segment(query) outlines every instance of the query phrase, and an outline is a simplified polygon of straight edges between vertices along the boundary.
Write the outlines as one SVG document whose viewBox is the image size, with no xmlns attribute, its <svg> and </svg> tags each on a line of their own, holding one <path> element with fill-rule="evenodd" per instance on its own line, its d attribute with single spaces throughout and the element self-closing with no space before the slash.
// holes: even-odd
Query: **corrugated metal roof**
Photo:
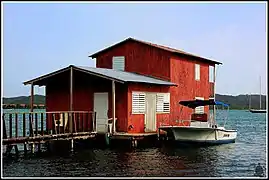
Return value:
<svg viewBox="0 0 269 180">
<path fill-rule="evenodd" d="M 164 85 L 176 85 L 176 84 L 171 82 L 162 80 L 155 78 L 137 74 L 135 73 L 130 72 L 122 71 L 111 69 L 101 68 L 97 68 L 81 66 L 74 66 L 76 69 L 76 67 L 80 69 L 104 76 L 110 77 L 110 78 L 118 80 L 125 82 L 135 82 L 146 83 Z"/>
<path fill-rule="evenodd" d="M 128 38 L 124 40 L 109 47 L 95 53 L 89 56 L 90 57 L 94 57 L 98 54 L 111 48 L 117 45 L 121 44 L 130 40 L 141 43 L 151 46 L 167 51 L 174 53 L 176 53 L 190 56 L 201 59 L 217 64 L 222 64 L 222 63 L 217 61 L 206 58 L 189 53 L 183 51 L 178 49 L 172 48 L 166 46 L 155 44 L 148 42 L 132 38 Z"/>
<path fill-rule="evenodd" d="M 28 81 L 24 82 L 24 85 L 31 84 L 31 83 L 38 84 L 43 80 L 53 76 L 71 69 L 71 67 L 75 70 L 76 70 L 104 78 L 112 80 L 115 80 L 119 82 L 134 82 L 145 83 L 161 85 L 177 86 L 177 84 L 167 81 L 155 78 L 137 74 L 138 73 L 127 72 L 118 70 L 102 68 L 87 67 L 83 66 L 79 66 L 69 65 L 71 66 L 55 71 L 50 73 L 36 78 Z"/>
</svg>

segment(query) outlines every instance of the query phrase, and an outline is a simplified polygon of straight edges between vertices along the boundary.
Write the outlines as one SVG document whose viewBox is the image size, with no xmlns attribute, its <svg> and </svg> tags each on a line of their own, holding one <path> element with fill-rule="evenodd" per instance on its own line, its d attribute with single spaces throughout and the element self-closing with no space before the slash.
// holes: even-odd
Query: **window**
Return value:
<svg viewBox="0 0 269 180">
<path fill-rule="evenodd" d="M 214 82 L 214 66 L 209 66 L 209 82 Z"/>
<path fill-rule="evenodd" d="M 195 64 L 195 80 L 200 80 L 200 65 L 199 64 Z"/>
<path fill-rule="evenodd" d="M 199 106 L 195 108 L 195 114 L 203 114 L 204 112 L 204 106 Z M 195 97 L 195 99 L 200 100 L 204 100 L 204 98 L 202 97 Z"/>
<path fill-rule="evenodd" d="M 133 92 L 132 95 L 132 113 L 134 114 L 138 114 L 142 113 L 141 114 L 145 113 L 145 93 L 139 92 Z"/>
<path fill-rule="evenodd" d="M 124 71 L 125 69 L 125 57 L 123 56 L 114 56 L 112 60 L 113 61 L 112 65 L 112 69 Z"/>
<path fill-rule="evenodd" d="M 170 93 L 158 93 L 156 99 L 157 103 L 156 101 L 156 105 L 157 107 L 156 108 L 157 112 L 170 112 Z"/>
</svg>

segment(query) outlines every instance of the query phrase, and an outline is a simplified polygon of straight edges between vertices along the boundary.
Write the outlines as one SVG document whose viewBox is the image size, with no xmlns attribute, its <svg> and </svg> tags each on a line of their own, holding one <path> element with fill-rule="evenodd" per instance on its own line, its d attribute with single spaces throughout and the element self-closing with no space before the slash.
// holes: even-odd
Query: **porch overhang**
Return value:
<svg viewBox="0 0 269 180">
<path fill-rule="evenodd" d="M 85 67 L 71 65 L 67 67 L 53 72 L 27 81 L 23 82 L 24 85 L 30 85 L 28 84 L 35 85 L 44 86 L 46 81 L 50 78 L 57 75 L 71 70 L 72 69 L 75 71 L 77 71 L 91 75 L 102 78 L 121 83 L 133 82 L 138 83 L 143 83 L 160 85 L 171 86 L 177 86 L 177 84 L 159 79 L 142 75 L 141 75 L 134 73 L 115 70 L 111 69 L 101 68 Z"/>
</svg>

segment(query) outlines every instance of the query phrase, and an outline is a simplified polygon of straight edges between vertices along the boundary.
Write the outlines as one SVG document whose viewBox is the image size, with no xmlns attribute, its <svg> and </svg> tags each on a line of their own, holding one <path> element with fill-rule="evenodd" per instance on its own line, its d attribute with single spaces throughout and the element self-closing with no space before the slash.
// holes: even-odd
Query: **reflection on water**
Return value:
<svg viewBox="0 0 269 180">
<path fill-rule="evenodd" d="M 78 149 L 72 153 L 67 151 L 53 154 L 43 153 L 37 156 L 22 157 L 18 159 L 11 159 L 4 158 L 3 163 L 3 176 L 81 176 L 85 177 L 94 176 L 152 176 L 168 176 L 172 177 L 179 176 L 188 176 L 227 177 L 253 177 L 256 166 L 259 162 L 265 168 L 266 150 L 265 115 L 257 114 L 253 114 L 241 111 L 231 111 L 231 120 L 238 131 L 238 138 L 235 143 L 208 147 L 186 147 L 175 145 L 163 145 L 159 147 L 143 148 L 132 149 L 126 148 L 84 148 Z"/>
<path fill-rule="evenodd" d="M 201 148 L 166 146 L 152 148 L 126 149 L 109 148 L 101 149 L 90 149 L 78 150 L 72 153 L 50 154 L 44 153 L 41 155 L 16 159 L 4 159 L 4 176 L 8 175 L 11 176 L 179 176 L 207 176 L 211 177 L 222 176 L 230 176 L 242 173 L 242 176 L 252 176 L 254 171 L 254 167 L 244 166 L 244 163 L 240 162 L 240 159 L 232 159 L 236 153 L 239 158 L 241 154 L 235 152 L 236 144 L 227 145 L 208 147 L 201 147 Z"/>
</svg>

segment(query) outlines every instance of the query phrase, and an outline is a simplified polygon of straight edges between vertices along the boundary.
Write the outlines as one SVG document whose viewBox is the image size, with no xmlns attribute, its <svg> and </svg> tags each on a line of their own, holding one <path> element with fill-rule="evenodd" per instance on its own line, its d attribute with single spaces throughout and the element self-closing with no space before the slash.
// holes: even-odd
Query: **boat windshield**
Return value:
<svg viewBox="0 0 269 180">
<path fill-rule="evenodd" d="M 227 107 L 229 107 L 229 105 L 219 101 L 211 100 L 201 100 L 195 99 L 197 100 L 180 101 L 179 104 L 185 106 L 189 107 L 190 108 L 195 109 L 197 107 L 201 106 L 216 105 L 221 105 Z"/>
</svg>

